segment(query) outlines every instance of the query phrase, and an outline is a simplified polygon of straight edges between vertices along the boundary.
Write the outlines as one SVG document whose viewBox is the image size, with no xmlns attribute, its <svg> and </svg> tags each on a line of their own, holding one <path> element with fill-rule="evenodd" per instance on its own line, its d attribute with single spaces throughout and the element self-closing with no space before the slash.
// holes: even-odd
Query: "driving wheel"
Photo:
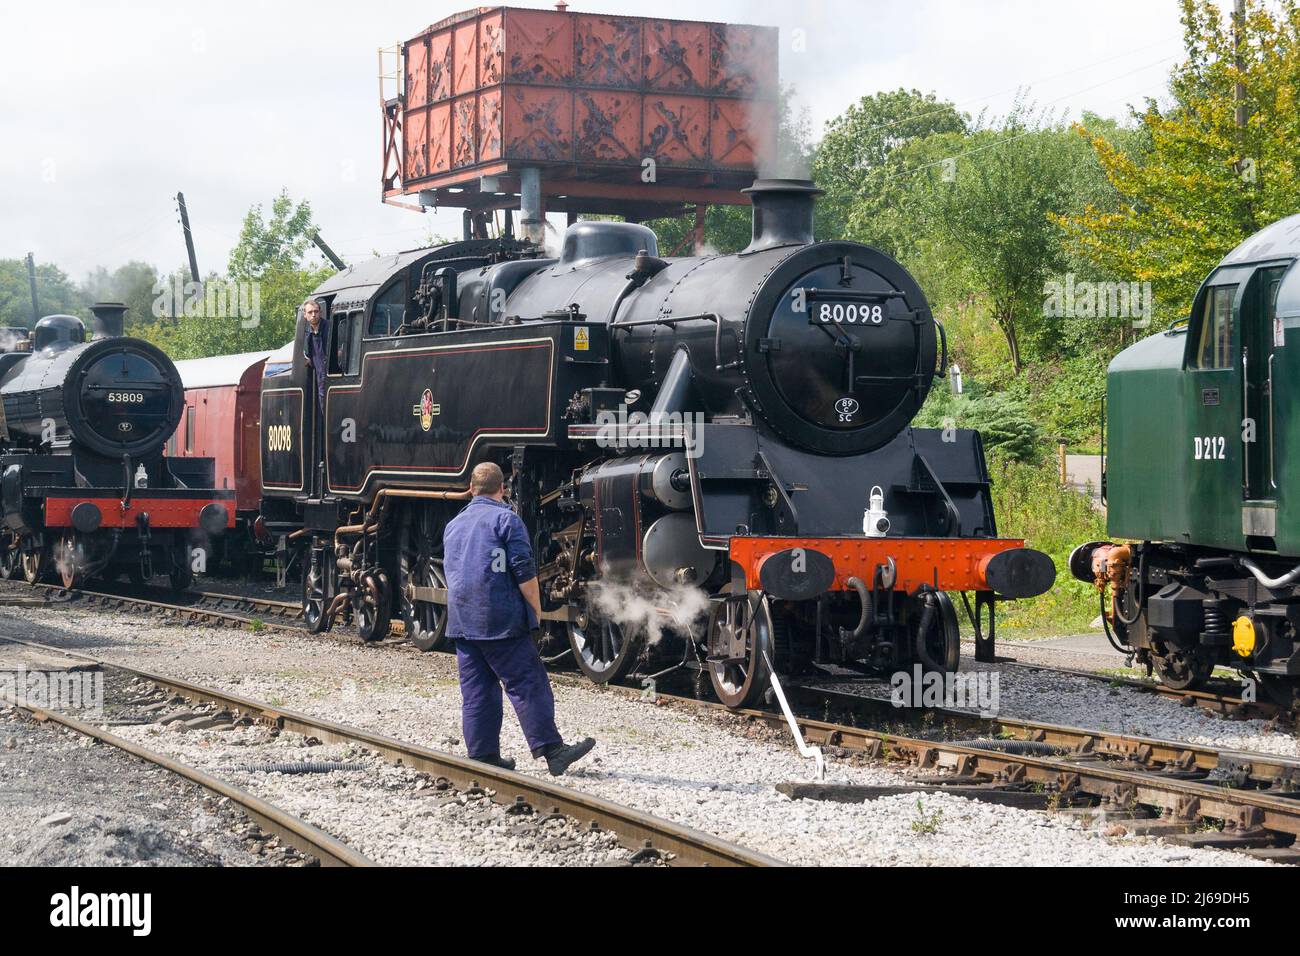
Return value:
<svg viewBox="0 0 1300 956">
<path fill-rule="evenodd" d="M 400 530 L 398 580 L 400 613 L 408 642 L 424 653 L 446 648 L 447 604 L 416 600 L 413 592 L 415 587 L 446 589 L 441 550 L 441 536 L 432 529 L 433 520 L 429 509 L 422 509 L 403 524 Z"/>
<path fill-rule="evenodd" d="M 584 674 L 595 683 L 606 683 L 621 679 L 630 673 L 638 661 L 642 644 L 639 634 L 609 617 L 590 602 L 584 602 L 568 625 L 568 636 L 575 660 Z"/>
<path fill-rule="evenodd" d="M 731 593 L 729 584 L 718 601 L 713 602 L 708 621 L 708 669 L 714 693 L 723 704 L 734 709 L 748 707 L 759 701 L 767 689 L 771 672 L 768 662 L 773 652 L 774 623 L 767 597 L 758 591 Z"/>
</svg>

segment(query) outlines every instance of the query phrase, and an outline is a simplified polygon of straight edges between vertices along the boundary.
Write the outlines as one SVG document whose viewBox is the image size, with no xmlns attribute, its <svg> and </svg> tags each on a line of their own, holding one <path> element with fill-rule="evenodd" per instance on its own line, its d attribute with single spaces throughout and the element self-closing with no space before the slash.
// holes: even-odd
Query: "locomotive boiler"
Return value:
<svg viewBox="0 0 1300 956">
<path fill-rule="evenodd" d="M 138 580 L 152 576 L 155 556 L 176 587 L 186 586 L 191 578 L 190 528 L 220 534 L 231 518 L 226 495 L 212 489 L 211 461 L 194 460 L 173 468 L 163 456 L 164 445 L 176 427 L 185 400 L 176 368 L 163 352 L 148 342 L 120 335 L 125 306 L 101 302 L 95 306 L 97 338 L 87 342 L 84 324 L 72 315 L 47 316 L 37 323 L 28 348 L 0 354 L 0 497 L 4 518 L 0 573 L 7 577 L 19 570 L 33 582 L 55 569 L 69 588 L 89 576 L 120 569 Z"/>
<path fill-rule="evenodd" d="M 1119 540 L 1081 544 L 1070 557 L 1071 574 L 1100 588 L 1103 617 L 1113 644 L 1173 688 L 1192 689 L 1208 680 L 1216 665 L 1237 670 L 1286 707 L 1300 703 L 1300 505 L 1290 500 L 1289 463 L 1300 439 L 1294 417 L 1293 386 L 1300 381 L 1300 271 L 1300 215 L 1273 224 L 1238 245 L 1209 275 L 1195 295 L 1191 316 L 1124 349 L 1110 364 L 1107 375 L 1107 452 L 1103 481 L 1109 533 Z"/>
<path fill-rule="evenodd" d="M 567 229 L 557 258 L 516 240 L 472 240 L 363 263 L 326 280 L 315 292 L 330 321 L 330 360 L 324 404 L 315 402 L 300 321 L 293 367 L 264 381 L 262 410 L 263 516 L 269 529 L 295 533 L 303 546 L 305 617 L 313 627 L 327 627 L 338 613 L 353 616 L 366 640 L 384 636 L 391 613 L 400 613 L 411 641 L 428 650 L 443 643 L 447 594 L 442 572 L 442 529 L 468 497 L 468 474 L 479 460 L 496 460 L 508 475 L 509 499 L 532 533 L 544 603 L 545 651 L 568 655 L 595 681 L 672 666 L 696 669 L 730 707 L 752 703 L 765 692 L 772 669 L 792 674 L 819 667 L 956 669 L 960 648 L 953 593 L 962 592 L 982 657 L 992 658 L 995 600 L 1036 596 L 1055 580 L 1051 559 L 997 533 L 981 439 L 975 431 L 908 427 L 947 360 L 944 335 L 915 280 L 893 258 L 860 243 L 812 241 L 814 185 L 804 180 L 759 180 L 747 192 L 753 207 L 753 241 L 739 254 L 660 258 L 653 231 L 633 223 L 579 222 Z"/>
</svg>

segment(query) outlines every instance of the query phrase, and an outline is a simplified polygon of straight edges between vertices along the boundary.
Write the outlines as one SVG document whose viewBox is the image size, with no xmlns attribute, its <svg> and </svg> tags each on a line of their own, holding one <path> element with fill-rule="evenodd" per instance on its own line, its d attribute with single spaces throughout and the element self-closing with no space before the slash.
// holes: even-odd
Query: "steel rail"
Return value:
<svg viewBox="0 0 1300 956">
<path fill-rule="evenodd" d="M 21 702 L 5 694 L 0 694 L 0 699 L 29 714 L 38 722 L 53 722 L 86 737 L 111 746 L 183 778 L 218 796 L 227 798 L 239 806 L 246 815 L 266 832 L 276 835 L 303 853 L 315 857 L 325 866 L 375 866 L 374 862 L 334 837 L 296 816 L 242 789 L 164 755 L 65 714 Z"/>
<path fill-rule="evenodd" d="M 673 863 L 701 866 L 783 866 L 782 861 L 713 836 L 595 796 L 525 775 L 357 728 L 234 695 L 227 692 L 48 644 L 0 636 L 0 641 L 54 652 L 126 673 L 195 700 L 212 703 L 288 731 L 330 742 L 357 744 L 394 763 L 429 773 L 460 789 L 490 788 L 507 801 L 527 804 L 538 812 L 557 812 L 617 834 L 628 848 L 671 854 Z"/>
<path fill-rule="evenodd" d="M 1237 789 L 1181 778 L 1176 769 L 1168 776 L 1157 770 L 1145 771 L 1117 768 L 1101 761 L 1094 751 L 1082 751 L 1055 758 L 998 752 L 951 741 L 912 737 L 887 730 L 860 728 L 796 715 L 796 722 L 808 743 L 865 753 L 873 759 L 906 757 L 922 769 L 948 769 L 960 778 L 979 777 L 1005 784 L 1038 784 L 1063 795 L 1085 794 L 1121 810 L 1143 805 L 1158 808 L 1174 820 L 1220 819 L 1234 832 L 1268 831 L 1300 837 L 1300 793 L 1287 796 L 1266 791 Z M 660 693 L 663 699 L 759 721 L 778 731 L 784 730 L 785 716 L 778 712 L 758 709 L 732 710 L 719 703 Z M 1037 729 L 1061 731 L 1061 744 L 1082 736 L 1100 738 L 1100 732 L 1035 724 Z M 1248 754 L 1252 762 L 1294 764 L 1264 755 Z M 1193 745 L 1162 742 L 1184 750 Z M 631 688 L 617 688 L 631 694 Z"/>
<path fill-rule="evenodd" d="M 1077 753 L 1147 764 L 1156 764 L 1184 771 L 1221 771 L 1268 786 L 1300 790 L 1300 760 L 1261 752 L 1219 748 L 1204 744 L 1104 731 L 999 715 L 987 717 L 972 711 L 944 708 L 931 708 L 922 712 L 926 717 L 947 724 L 968 727 L 973 731 L 987 736 L 1048 743 Z M 849 709 L 855 714 L 906 716 L 917 712 L 895 708 L 889 700 L 818 687 L 797 685 L 788 691 L 803 707 L 835 705 Z"/>
</svg>

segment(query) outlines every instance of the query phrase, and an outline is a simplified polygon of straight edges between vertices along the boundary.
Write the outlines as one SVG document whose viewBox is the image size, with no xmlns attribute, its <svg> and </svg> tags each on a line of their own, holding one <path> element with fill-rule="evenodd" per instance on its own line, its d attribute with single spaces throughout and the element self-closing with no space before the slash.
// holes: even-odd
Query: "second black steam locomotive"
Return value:
<svg viewBox="0 0 1300 956">
<path fill-rule="evenodd" d="M 96 338 L 88 342 L 83 321 L 71 315 L 46 316 L 37 323 L 30 339 L 15 338 L 0 356 L 0 506 L 4 511 L 0 543 L 0 576 L 9 577 L 19 572 L 31 583 L 54 571 L 69 588 L 92 576 L 125 573 L 135 581 L 147 580 L 157 570 L 169 575 L 173 588 L 187 587 L 193 576 L 192 538 L 201 533 L 220 534 L 233 522 L 233 492 L 214 489 L 212 459 L 165 459 L 164 447 L 179 421 L 184 400 L 180 378 L 171 360 L 151 343 L 121 335 L 126 307 L 115 302 L 94 305 Z"/>
<path fill-rule="evenodd" d="M 305 619 L 317 629 L 350 614 L 366 640 L 380 639 L 396 612 L 414 643 L 429 650 L 443 642 L 447 596 L 442 570 L 442 529 L 468 498 L 469 471 L 482 459 L 499 462 L 509 478 L 508 497 L 534 536 L 550 651 L 568 653 L 598 682 L 678 663 L 706 674 L 721 701 L 739 708 L 763 694 L 770 676 L 828 663 L 850 667 L 956 669 L 960 649 L 952 592 L 973 592 L 978 657 L 992 658 L 995 598 L 1032 597 L 1049 588 L 1056 574 L 1049 557 L 997 535 L 982 444 L 975 431 L 909 428 L 946 358 L 946 342 L 916 281 L 892 258 L 863 244 L 812 241 L 814 186 L 803 180 L 760 180 L 748 191 L 753 205 L 753 241 L 739 254 L 662 259 L 651 230 L 631 223 L 583 222 L 569 227 L 558 259 L 514 239 L 471 240 L 362 263 L 331 277 L 315 291 L 330 320 L 330 365 L 318 444 L 314 388 L 299 322 L 293 367 L 265 380 L 262 401 L 263 516 L 270 530 L 293 534 L 303 550 Z"/>
</svg>

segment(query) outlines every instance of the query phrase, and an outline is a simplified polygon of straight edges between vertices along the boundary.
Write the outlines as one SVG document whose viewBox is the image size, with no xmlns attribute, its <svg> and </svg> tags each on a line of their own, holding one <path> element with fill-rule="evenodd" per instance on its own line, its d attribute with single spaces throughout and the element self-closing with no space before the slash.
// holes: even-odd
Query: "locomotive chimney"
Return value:
<svg viewBox="0 0 1300 956">
<path fill-rule="evenodd" d="M 124 303 L 116 302 L 98 302 L 91 306 L 93 316 L 92 327 L 96 338 L 122 337 L 124 333 L 124 315 L 128 308 Z"/>
<path fill-rule="evenodd" d="M 752 241 L 743 252 L 750 253 L 779 245 L 806 244 L 813 242 L 813 216 L 815 199 L 824 194 L 810 179 L 759 179 L 742 192 L 750 196 L 753 208 L 752 219 Z"/>
</svg>

